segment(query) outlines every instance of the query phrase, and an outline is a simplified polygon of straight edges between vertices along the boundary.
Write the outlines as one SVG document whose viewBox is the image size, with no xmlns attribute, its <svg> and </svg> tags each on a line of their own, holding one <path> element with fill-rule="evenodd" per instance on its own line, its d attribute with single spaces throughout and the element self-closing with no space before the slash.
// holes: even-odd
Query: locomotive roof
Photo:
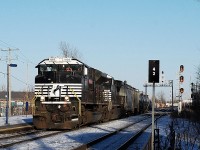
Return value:
<svg viewBox="0 0 200 150">
<path fill-rule="evenodd" d="M 128 84 L 127 85 L 127 81 L 115 80 L 116 84 L 120 85 L 121 86 L 125 86 L 129 88 L 137 90 L 137 89 Z"/>
<path fill-rule="evenodd" d="M 78 64 L 83 65 L 83 64 L 88 67 L 89 67 L 89 66 L 79 60 L 75 58 L 65 57 L 50 57 L 50 58 L 42 60 L 36 67 L 36 68 L 40 65 L 45 64 L 43 65 L 50 64 Z"/>
</svg>

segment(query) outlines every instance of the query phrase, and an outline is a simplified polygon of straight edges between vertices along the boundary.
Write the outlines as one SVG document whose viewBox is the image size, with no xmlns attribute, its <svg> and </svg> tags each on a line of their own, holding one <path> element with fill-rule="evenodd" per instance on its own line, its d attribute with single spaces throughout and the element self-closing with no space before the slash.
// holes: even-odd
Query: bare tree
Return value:
<svg viewBox="0 0 200 150">
<path fill-rule="evenodd" d="M 1 91 L 6 91 L 6 86 L 4 85 L 1 86 Z"/>
<path fill-rule="evenodd" d="M 158 105 L 161 107 L 162 107 L 166 104 L 165 95 L 164 97 L 164 92 L 162 91 L 158 93 L 157 92 L 157 97 L 155 101 L 157 104 Z"/>
<path fill-rule="evenodd" d="M 61 41 L 60 44 L 60 48 L 62 55 L 66 57 L 70 57 L 74 58 L 79 59 L 81 60 L 82 58 L 80 53 L 77 48 L 74 47 L 70 45 L 70 44 L 63 41 Z"/>
<path fill-rule="evenodd" d="M 199 65 L 196 72 L 196 79 L 198 84 L 200 84 L 200 65 Z"/>
<path fill-rule="evenodd" d="M 158 100 L 164 103 L 166 102 L 165 97 L 165 95 L 163 91 L 159 91 L 161 92 L 157 93 Z"/>
</svg>

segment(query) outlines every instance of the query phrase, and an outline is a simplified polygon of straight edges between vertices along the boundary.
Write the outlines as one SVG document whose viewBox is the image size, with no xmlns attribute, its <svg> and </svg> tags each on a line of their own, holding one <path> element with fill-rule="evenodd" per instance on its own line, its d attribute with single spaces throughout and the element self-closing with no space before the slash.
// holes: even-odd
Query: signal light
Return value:
<svg viewBox="0 0 200 150">
<path fill-rule="evenodd" d="M 184 89 L 182 88 L 180 88 L 180 93 L 183 93 L 184 91 Z"/>
<path fill-rule="evenodd" d="M 182 76 L 180 76 L 180 79 L 179 79 L 181 83 L 184 82 L 184 77 Z"/>
<path fill-rule="evenodd" d="M 180 65 L 180 72 L 183 72 L 184 70 L 184 66 L 182 65 Z"/>
<path fill-rule="evenodd" d="M 191 83 L 191 91 L 193 94 L 194 88 L 194 83 Z"/>
</svg>

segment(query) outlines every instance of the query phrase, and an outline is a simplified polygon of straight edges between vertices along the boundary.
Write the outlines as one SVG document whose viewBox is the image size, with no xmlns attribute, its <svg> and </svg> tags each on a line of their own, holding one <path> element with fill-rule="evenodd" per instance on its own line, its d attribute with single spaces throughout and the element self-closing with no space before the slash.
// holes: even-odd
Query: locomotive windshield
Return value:
<svg viewBox="0 0 200 150">
<path fill-rule="evenodd" d="M 83 65 L 77 64 L 41 64 L 37 66 L 38 70 L 38 74 L 36 77 L 35 82 L 38 83 L 81 83 L 81 78 L 83 74 Z"/>
<path fill-rule="evenodd" d="M 112 79 L 109 79 L 109 80 L 103 83 L 104 88 L 108 90 L 110 90 L 112 85 Z"/>
</svg>

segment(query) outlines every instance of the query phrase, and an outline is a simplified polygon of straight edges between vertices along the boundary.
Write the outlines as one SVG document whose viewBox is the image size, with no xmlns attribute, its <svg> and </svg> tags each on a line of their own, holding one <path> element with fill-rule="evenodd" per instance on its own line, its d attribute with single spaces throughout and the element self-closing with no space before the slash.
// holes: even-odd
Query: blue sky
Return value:
<svg viewBox="0 0 200 150">
<path fill-rule="evenodd" d="M 182 63 L 185 67 L 185 70 L 183 74 L 185 78 L 185 82 L 182 86 L 185 88 L 184 97 L 189 97 L 190 93 L 189 85 L 191 81 L 195 81 L 195 75 L 196 69 L 200 64 L 200 1 L 196 0 L 127 0 L 45 0 L 0 0 L 0 49 L 6 49 L 11 48 L 20 50 L 12 52 L 12 57 L 17 59 L 11 62 L 18 64 L 18 68 L 12 68 L 12 90 L 25 90 L 27 79 L 30 85 L 34 85 L 34 77 L 37 73 L 35 66 L 42 60 L 51 56 L 61 56 L 59 48 L 60 41 L 64 41 L 77 48 L 81 54 L 84 62 L 91 66 L 111 75 L 116 79 L 127 80 L 128 83 L 142 91 L 144 91 L 143 83 L 148 80 L 148 60 L 155 59 L 160 60 L 160 70 L 165 72 L 165 80 L 174 80 L 174 86 L 176 92 L 178 87 L 177 82 L 179 67 Z M 0 51 L 1 61 L 0 87 L 6 86 L 6 76 L 2 73 L 6 73 L 6 62 L 4 61 L 7 54 L 6 52 Z M 165 91 L 166 98 L 169 98 L 169 89 L 161 89 L 157 88 L 156 92 Z"/>
</svg>

